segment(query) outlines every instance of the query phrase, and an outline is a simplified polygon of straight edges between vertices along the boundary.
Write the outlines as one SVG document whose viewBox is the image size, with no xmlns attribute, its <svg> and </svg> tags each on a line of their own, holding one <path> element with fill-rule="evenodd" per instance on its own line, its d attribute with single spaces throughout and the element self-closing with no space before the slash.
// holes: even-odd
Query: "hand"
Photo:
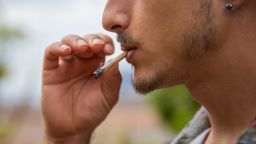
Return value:
<svg viewBox="0 0 256 144">
<path fill-rule="evenodd" d="M 70 35 L 63 38 L 61 42 L 57 42 L 51 45 L 46 49 L 44 58 L 42 88 L 42 110 L 45 121 L 46 129 L 46 134 L 49 139 L 56 140 L 74 139 L 75 140 L 87 139 L 94 130 L 106 117 L 114 105 L 117 103 L 121 81 L 121 76 L 117 65 L 108 71 L 101 77 L 96 80 L 92 74 L 104 60 L 106 55 L 111 55 L 114 51 L 114 46 L 112 41 L 108 36 L 101 34 L 94 35 L 92 34 L 83 37 L 83 38 L 76 35 Z M 64 58 L 71 55 L 75 56 L 73 58 L 68 60 Z"/>
</svg>

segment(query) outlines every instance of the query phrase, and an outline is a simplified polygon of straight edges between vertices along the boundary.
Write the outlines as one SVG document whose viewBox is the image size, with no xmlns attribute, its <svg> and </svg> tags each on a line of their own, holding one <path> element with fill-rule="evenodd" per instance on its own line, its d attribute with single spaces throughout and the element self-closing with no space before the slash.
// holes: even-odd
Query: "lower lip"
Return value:
<svg viewBox="0 0 256 144">
<path fill-rule="evenodd" d="M 132 61 L 136 51 L 136 49 L 135 49 L 128 51 L 128 53 L 126 59 L 128 63 L 132 63 Z"/>
</svg>

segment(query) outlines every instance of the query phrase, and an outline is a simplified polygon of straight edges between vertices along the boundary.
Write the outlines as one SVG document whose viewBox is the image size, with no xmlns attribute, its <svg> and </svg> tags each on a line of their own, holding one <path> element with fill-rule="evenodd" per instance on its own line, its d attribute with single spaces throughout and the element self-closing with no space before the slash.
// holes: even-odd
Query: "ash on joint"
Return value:
<svg viewBox="0 0 256 144">
<path fill-rule="evenodd" d="M 99 68 L 93 73 L 95 78 L 99 78 L 103 73 L 103 69 Z"/>
</svg>

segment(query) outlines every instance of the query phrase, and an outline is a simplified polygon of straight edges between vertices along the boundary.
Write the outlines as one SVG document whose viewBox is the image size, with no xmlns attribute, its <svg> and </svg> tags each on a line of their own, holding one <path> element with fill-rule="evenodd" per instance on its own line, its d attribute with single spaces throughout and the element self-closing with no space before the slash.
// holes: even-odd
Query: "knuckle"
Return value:
<svg viewBox="0 0 256 144">
<path fill-rule="evenodd" d="M 55 42 L 53 43 L 46 48 L 46 50 L 50 50 L 54 48 L 59 47 L 59 45 L 62 43 L 58 42 Z"/>
<path fill-rule="evenodd" d="M 108 43 L 112 45 L 113 45 L 113 41 L 111 37 L 105 34 L 99 33 L 99 35 L 98 33 L 99 37 Z"/>
<path fill-rule="evenodd" d="M 112 38 L 107 35 L 102 33 L 98 33 L 98 35 L 106 39 L 112 40 L 110 39 Z"/>
<path fill-rule="evenodd" d="M 94 34 L 90 33 L 92 34 L 87 34 L 83 36 L 84 38 L 95 37 L 98 35 Z"/>
<path fill-rule="evenodd" d="M 46 48 L 44 52 L 44 56 L 46 57 L 50 55 L 55 51 L 56 51 L 56 49 L 62 44 L 59 42 L 55 42 L 53 43 Z"/>
<path fill-rule="evenodd" d="M 75 40 L 81 37 L 79 36 L 74 34 L 70 34 L 62 38 L 61 42 L 66 43 L 73 43 L 74 41 Z"/>
<path fill-rule="evenodd" d="M 83 36 L 84 40 L 89 41 L 91 41 L 96 38 L 100 38 L 98 35 L 94 34 L 88 34 Z"/>
<path fill-rule="evenodd" d="M 67 35 L 62 38 L 63 40 L 68 39 L 70 39 L 74 37 L 76 37 L 78 36 L 74 34 L 71 34 Z"/>
</svg>

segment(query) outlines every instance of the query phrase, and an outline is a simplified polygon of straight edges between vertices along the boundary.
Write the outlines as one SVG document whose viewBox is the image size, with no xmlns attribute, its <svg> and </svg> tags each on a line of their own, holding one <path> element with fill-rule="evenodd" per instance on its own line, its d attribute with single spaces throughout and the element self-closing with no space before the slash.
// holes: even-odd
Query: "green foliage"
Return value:
<svg viewBox="0 0 256 144">
<path fill-rule="evenodd" d="M 3 25 L 1 26 L 0 27 L 0 40 L 8 40 L 17 38 L 20 39 L 18 38 L 23 38 L 24 36 L 23 32 L 20 30 L 19 29 L 8 26 Z"/>
<path fill-rule="evenodd" d="M 1 60 L 3 59 L 4 51 L 7 47 L 6 47 L 5 43 L 9 41 L 9 40 L 20 39 L 24 37 L 24 35 L 22 31 L 16 28 L 8 26 L 2 25 L 0 23 L 0 52 L 1 50 L 0 57 L 0 79 L 1 79 L 5 76 L 6 76 L 8 71 L 7 70 L 7 69 L 4 64 L 3 64 Z"/>
<path fill-rule="evenodd" d="M 129 138 L 128 134 L 124 134 L 122 135 L 121 135 L 120 139 L 120 143 L 123 144 L 132 144 L 132 140 Z"/>
<path fill-rule="evenodd" d="M 132 137 L 127 133 L 125 133 L 119 136 L 121 136 L 120 138 L 120 142 L 118 143 L 123 144 L 153 144 L 160 143 L 156 141 L 158 140 L 152 136 L 153 137 L 146 137 L 136 138 Z"/>
<path fill-rule="evenodd" d="M 7 75 L 7 71 L 6 68 L 0 65 L 0 79 Z"/>
<path fill-rule="evenodd" d="M 10 139 L 13 133 L 12 129 L 10 124 L 5 123 L 1 123 L 0 121 L 0 140 L 6 140 Z"/>
<path fill-rule="evenodd" d="M 184 85 L 180 85 L 182 86 L 178 86 L 170 88 L 155 91 L 150 94 L 149 95 L 149 102 L 153 105 L 163 121 L 163 122 L 167 124 L 169 129 L 176 132 L 180 131 L 185 125 L 193 116 L 200 106 L 192 99 L 191 95 Z"/>
</svg>

